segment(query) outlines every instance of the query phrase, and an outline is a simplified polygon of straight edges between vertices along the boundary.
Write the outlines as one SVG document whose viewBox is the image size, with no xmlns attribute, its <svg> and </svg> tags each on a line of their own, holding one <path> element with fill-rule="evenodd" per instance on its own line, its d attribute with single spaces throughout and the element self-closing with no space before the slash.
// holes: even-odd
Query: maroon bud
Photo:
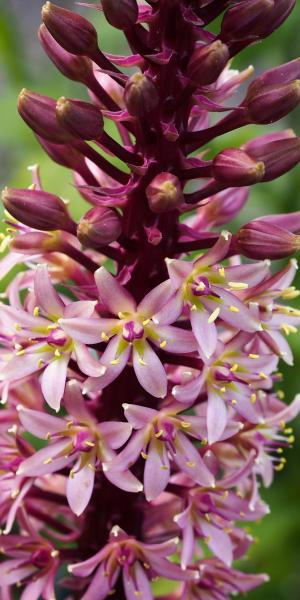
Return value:
<svg viewBox="0 0 300 600">
<path fill-rule="evenodd" d="M 213 161 L 213 165 L 212 169 L 213 175 L 217 181 L 228 186 L 236 187 L 252 185 L 262 180 L 265 172 L 264 162 L 260 161 L 256 161 L 243 150 L 235 148 L 230 148 L 223 151 L 216 156 Z"/>
<path fill-rule="evenodd" d="M 58 196 L 38 190 L 32 189 L 19 189 L 5 188 L 2 194 L 3 203 L 7 211 L 16 219 L 29 227 L 43 231 L 52 231 L 58 229 L 72 233 L 76 232 L 76 227 L 68 212 L 65 204 Z"/>
<path fill-rule="evenodd" d="M 89 58 L 72 54 L 60 46 L 60 45 L 52 36 L 44 24 L 41 24 L 38 34 L 41 45 L 50 59 L 64 76 L 72 80 L 86 83 L 87 79 L 93 74 L 92 63 Z"/>
<path fill-rule="evenodd" d="M 38 135 L 53 143 L 60 144 L 69 143 L 74 138 L 58 123 L 55 110 L 56 102 L 54 99 L 23 89 L 19 95 L 18 106 L 18 110 L 22 118 L 33 131 Z"/>
<path fill-rule="evenodd" d="M 120 3 L 120 0 L 102 0 L 102 5 L 105 16 L 108 22 L 114 27 L 118 29 L 126 29 L 130 27 L 135 24 L 138 18 L 138 6 L 136 0 L 122 0 Z"/>
<path fill-rule="evenodd" d="M 146 193 L 150 209 L 155 213 L 161 213 L 168 212 L 177 208 L 183 200 L 182 188 L 179 179 L 175 176 L 167 172 L 163 172 L 155 177 L 147 188 Z"/>
<path fill-rule="evenodd" d="M 251 96 L 245 103 L 248 110 L 248 113 L 253 123 L 260 124 L 268 124 L 278 120 L 284 117 L 292 111 L 300 102 L 300 80 L 295 80 L 293 82 L 281 85 L 275 85 L 263 87 Z"/>
<path fill-rule="evenodd" d="M 80 221 L 77 228 L 77 236 L 79 240 L 84 246 L 97 249 L 116 241 L 122 231 L 121 220 L 118 212 L 110 208 L 100 207 L 94 207 L 88 211 Z"/>
<path fill-rule="evenodd" d="M 154 110 L 159 105 L 159 98 L 157 90 L 152 80 L 140 72 L 135 74 L 127 81 L 124 94 L 124 99 L 129 113 L 134 116 L 142 117 Z"/>
<path fill-rule="evenodd" d="M 210 44 L 201 46 L 195 50 L 188 64 L 187 73 L 191 80 L 198 86 L 203 86 L 208 85 L 216 81 L 219 76 L 224 69 L 230 57 L 228 47 L 219 40 L 218 40 Z"/>
<path fill-rule="evenodd" d="M 265 221 L 255 220 L 243 226 L 237 233 L 235 241 L 237 252 L 247 257 L 258 260 L 267 259 L 278 259 L 290 256 L 300 249 L 300 236 L 294 234 L 287 230 Z"/>
<path fill-rule="evenodd" d="M 72 99 L 67 99 L 61 96 L 56 105 L 56 113 L 57 119 L 61 126 L 67 130 L 70 134 L 83 140 L 96 140 L 100 138 L 102 134 L 104 125 L 101 110 L 94 105 L 80 100 Z"/>
<path fill-rule="evenodd" d="M 274 10 L 275 0 L 251 0 L 248 2 L 239 2 L 225 13 L 222 23 L 220 38 L 226 42 L 230 42 L 243 41 L 246 37 L 246 39 L 258 37 L 265 29 Z"/>
<path fill-rule="evenodd" d="M 57 42 L 67 51 L 74 54 L 90 56 L 98 51 L 98 40 L 97 31 L 91 23 L 83 17 L 73 12 L 55 5 L 50 2 L 46 2 L 42 9 L 42 16 L 44 24 Z"/>
<path fill-rule="evenodd" d="M 75 149 L 71 144 L 65 145 L 59 144 L 55 144 L 48 141 L 37 135 L 37 138 L 43 149 L 54 162 L 60 165 L 70 169 L 76 170 L 79 165 L 81 165 L 84 160 L 84 158 L 80 152 Z"/>
<path fill-rule="evenodd" d="M 254 160 L 263 161 L 265 168 L 265 173 L 263 177 L 264 182 L 272 180 L 279 177 L 289 171 L 300 162 L 300 137 L 292 137 L 273 141 L 267 143 L 254 145 L 253 143 L 245 144 L 244 148 L 253 159 Z"/>
</svg>

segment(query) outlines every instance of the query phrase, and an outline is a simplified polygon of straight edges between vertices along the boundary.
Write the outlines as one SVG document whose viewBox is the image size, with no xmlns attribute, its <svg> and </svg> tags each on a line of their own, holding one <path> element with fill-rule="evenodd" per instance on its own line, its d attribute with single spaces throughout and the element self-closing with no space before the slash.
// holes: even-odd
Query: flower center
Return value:
<svg viewBox="0 0 300 600">
<path fill-rule="evenodd" d="M 128 321 L 123 325 L 123 329 L 122 333 L 123 339 L 130 343 L 134 341 L 135 340 L 143 338 L 144 334 L 144 328 L 139 322 L 135 321 Z"/>
<path fill-rule="evenodd" d="M 47 548 L 43 547 L 45 548 L 40 548 L 34 551 L 31 555 L 31 561 L 33 565 L 40 569 L 47 567 L 47 566 L 52 559 L 51 558 L 51 551 Z"/>
</svg>

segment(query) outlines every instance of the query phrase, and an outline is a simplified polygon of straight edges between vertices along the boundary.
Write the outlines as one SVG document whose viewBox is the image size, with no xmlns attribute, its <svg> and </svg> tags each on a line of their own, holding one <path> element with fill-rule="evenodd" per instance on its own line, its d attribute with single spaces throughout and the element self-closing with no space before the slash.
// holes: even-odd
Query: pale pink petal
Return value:
<svg viewBox="0 0 300 600">
<path fill-rule="evenodd" d="M 73 339 L 85 344 L 95 344 L 103 341 L 102 333 L 106 334 L 110 332 L 112 328 L 119 324 L 119 321 L 115 319 L 108 319 L 79 317 L 77 318 L 65 318 L 59 319 L 59 324 L 66 333 Z"/>
<path fill-rule="evenodd" d="M 212 552 L 221 560 L 228 566 L 231 566 L 233 558 L 233 550 L 232 543 L 228 534 L 216 527 L 210 523 L 203 520 L 201 523 L 201 527 L 203 532 L 205 536 L 208 540 L 207 543 Z"/>
<path fill-rule="evenodd" d="M 55 472 L 70 463 L 71 458 L 64 458 L 63 453 L 69 441 L 64 439 L 49 445 L 39 450 L 21 463 L 17 471 L 17 475 L 37 476 Z"/>
<path fill-rule="evenodd" d="M 74 350 L 76 358 L 77 363 L 79 368 L 83 373 L 92 377 L 98 377 L 105 374 L 106 367 L 100 363 L 100 361 L 95 358 L 89 350 L 86 345 L 81 343 L 77 341 L 78 342 L 74 342 Z"/>
<path fill-rule="evenodd" d="M 223 303 L 217 303 L 206 299 L 202 297 L 203 304 L 213 312 L 216 308 L 220 308 L 220 318 L 233 327 L 238 330 L 251 332 L 258 331 L 262 329 L 260 322 L 250 311 L 241 300 L 238 299 L 233 293 L 223 289 L 223 288 L 216 286 L 211 286 L 213 291 L 217 293 L 223 301 Z"/>
<path fill-rule="evenodd" d="M 197 483 L 201 485 L 210 487 L 214 485 L 214 477 L 205 464 L 198 450 L 190 440 L 182 433 L 178 431 L 176 438 L 175 447 L 176 451 L 173 455 L 174 460 L 180 469 L 186 473 Z"/>
<path fill-rule="evenodd" d="M 226 407 L 224 401 L 219 394 L 214 392 L 215 391 L 210 390 L 208 396 L 207 418 L 208 440 L 210 445 L 220 439 L 225 428 L 228 420 L 227 408 Z"/>
<path fill-rule="evenodd" d="M 201 354 L 205 360 L 210 359 L 216 349 L 218 339 L 217 336 L 217 330 L 216 326 L 214 322 L 209 322 L 210 313 L 205 310 L 197 311 L 199 310 L 191 310 L 190 314 L 190 318 L 193 331 L 199 345 L 200 350 Z"/>
<path fill-rule="evenodd" d="M 140 429 L 146 426 L 155 418 L 157 414 L 156 410 L 138 405 L 128 404 L 123 404 L 124 411 L 126 419 L 127 419 L 134 429 Z"/>
<path fill-rule="evenodd" d="M 19 418 L 22 424 L 26 431 L 39 438 L 46 439 L 49 433 L 56 433 L 65 429 L 66 423 L 64 419 L 53 416 L 48 413 L 39 411 L 32 410 L 22 406 L 20 406 L 19 413 Z"/>
<path fill-rule="evenodd" d="M 144 600 L 153 600 L 153 596 L 150 583 L 143 568 L 138 561 L 126 572 L 125 568 L 123 571 L 123 582 L 125 594 L 127 600 L 136 600 L 137 597 L 140 597 Z M 132 576 L 130 575 L 132 570 Z"/>
<path fill-rule="evenodd" d="M 67 483 L 67 497 L 70 508 L 78 517 L 83 513 L 89 502 L 92 495 L 95 477 L 95 469 L 94 471 L 95 458 L 91 458 L 89 463 L 80 468 L 81 459 L 76 463 L 70 473 Z"/>
<path fill-rule="evenodd" d="M 20 600 L 38 600 L 42 597 L 42 593 L 45 585 L 45 576 L 41 576 L 31 582 L 27 584 L 24 590 L 21 595 Z"/>
<path fill-rule="evenodd" d="M 230 267 L 225 266 L 225 273 L 226 281 L 230 281 L 247 283 L 250 287 L 258 284 L 267 277 L 270 273 L 270 265 L 269 261 L 262 261 L 254 263 L 238 265 Z"/>
<path fill-rule="evenodd" d="M 194 352 L 197 348 L 197 343 L 195 338 L 192 332 L 178 327 L 168 326 L 156 326 L 155 331 L 160 337 L 159 342 L 155 339 L 152 340 L 154 344 L 168 352 L 177 354 Z M 160 346 L 166 342 L 166 345 Z"/>
<path fill-rule="evenodd" d="M 181 292 L 177 292 L 171 297 L 163 308 L 153 316 L 153 322 L 160 325 L 167 325 L 176 322 L 181 315 L 184 305 Z"/>
<path fill-rule="evenodd" d="M 62 316 L 65 306 L 59 295 L 56 291 L 49 276 L 47 264 L 42 264 L 37 266 L 34 281 L 34 290 L 38 305 L 46 315 L 56 318 Z"/>
<path fill-rule="evenodd" d="M 107 578 L 105 563 L 102 563 L 97 570 L 93 578 L 91 583 L 86 592 L 82 595 L 81 600 L 103 600 L 108 597 L 110 592 L 113 588 L 120 571 L 120 567 L 116 569 L 116 570 L 111 580 L 108 576 Z M 75 569 L 74 572 L 76 574 Z"/>
<path fill-rule="evenodd" d="M 66 382 L 68 365 L 70 357 L 67 353 L 59 358 L 52 361 L 45 369 L 41 377 L 41 388 L 46 401 L 52 409 L 59 412 L 61 400 L 64 394 L 65 386 Z"/>
<path fill-rule="evenodd" d="M 65 390 L 64 401 L 64 405 L 68 413 L 73 416 L 80 422 L 95 423 L 96 421 L 94 417 L 90 413 L 88 409 L 85 401 L 82 395 L 80 383 L 77 380 L 73 379 L 67 382 Z"/>
<path fill-rule="evenodd" d="M 134 433 L 129 442 L 125 448 L 110 462 L 105 465 L 105 472 L 113 470 L 114 471 L 123 471 L 127 469 L 133 465 L 137 460 L 140 456 L 141 452 L 148 440 L 147 436 L 143 430 Z"/>
<path fill-rule="evenodd" d="M 132 427 L 129 423 L 114 421 L 109 421 L 98 424 L 97 429 L 105 438 L 110 447 L 114 449 L 117 449 L 124 445 L 129 438 L 132 432 Z"/>
<path fill-rule="evenodd" d="M 166 262 L 169 275 L 172 285 L 174 291 L 180 288 L 186 278 L 190 275 L 193 270 L 193 264 L 187 261 L 180 260 L 174 259 L 166 259 Z"/>
<path fill-rule="evenodd" d="M 174 396 L 177 401 L 184 403 L 188 403 L 196 400 L 205 384 L 207 375 L 206 370 L 197 376 L 192 378 L 186 383 L 181 385 L 177 385 L 173 387 L 172 391 L 172 395 Z"/>
<path fill-rule="evenodd" d="M 147 457 L 145 461 L 144 478 L 144 484 L 145 494 L 147 501 L 154 500 L 166 487 L 169 481 L 170 475 L 170 465 L 167 450 L 164 443 L 157 439 L 153 438 L 148 448 Z"/>
<path fill-rule="evenodd" d="M 67 305 L 64 310 L 64 317 L 67 318 L 74 318 L 74 317 L 78 318 L 82 317 L 84 318 L 88 318 L 92 316 L 95 310 L 95 306 L 97 305 L 97 301 L 90 301 L 78 301 L 72 302 Z"/>
<path fill-rule="evenodd" d="M 16 329 L 15 326 L 17 324 L 29 330 L 33 330 L 37 327 L 45 328 L 49 325 L 49 321 L 43 317 L 35 316 L 30 314 L 24 310 L 7 305 L 1 304 L 0 307 L 0 314 L 3 318 L 6 326 L 11 326 L 15 334 Z"/>
<path fill-rule="evenodd" d="M 197 267 L 205 267 L 213 265 L 223 260 L 227 256 L 231 243 L 232 234 L 227 231 L 222 232 L 218 240 L 212 248 L 198 259 L 195 261 L 194 266 Z"/>
<path fill-rule="evenodd" d="M 273 416 L 268 417 L 264 420 L 268 426 L 273 426 L 279 425 L 281 421 L 285 422 L 289 422 L 297 417 L 300 411 L 300 394 L 298 394 L 290 405 L 288 405 L 281 411 Z"/>
<path fill-rule="evenodd" d="M 101 364 L 105 366 L 106 370 L 105 374 L 100 377 L 90 377 L 84 382 L 83 393 L 87 393 L 101 390 L 115 380 L 124 369 L 128 361 L 131 351 L 131 347 L 128 345 L 120 355 L 117 355 L 119 340 L 118 336 L 115 336 L 109 343 L 105 351 L 101 357 Z M 116 361 L 112 365 L 112 361 Z"/>
<path fill-rule="evenodd" d="M 29 564 L 25 564 L 24 558 L 15 558 L 17 559 L 6 560 L 0 564 L 0 577 L 1 585 L 4 586 L 12 585 L 28 577 L 36 571 L 36 569 L 33 565 Z"/>
<path fill-rule="evenodd" d="M 37 353 L 26 353 L 21 356 L 14 356 L 6 363 L 2 364 L 0 374 L 0 381 L 15 381 L 22 378 L 37 372 L 42 368 L 39 364 L 39 359 L 43 358 L 45 354 Z"/>
<path fill-rule="evenodd" d="M 136 311 L 146 317 L 150 317 L 159 311 L 166 303 L 170 298 L 173 292 L 171 286 L 170 279 L 162 283 L 149 292 L 139 304 Z"/>
<path fill-rule="evenodd" d="M 117 487 L 125 491 L 132 493 L 138 493 L 143 490 L 143 486 L 139 480 L 128 470 L 122 471 L 108 470 L 104 470 L 104 473 L 107 479 Z"/>
<path fill-rule="evenodd" d="M 147 342 L 144 342 L 143 356 L 140 356 L 136 349 L 133 350 L 133 367 L 137 378 L 142 387 L 151 395 L 157 398 L 165 398 L 167 391 L 167 376 L 164 368 L 160 360 Z"/>
<path fill-rule="evenodd" d="M 118 312 L 125 312 L 134 313 L 136 309 L 136 303 L 131 295 L 124 287 L 120 285 L 116 278 L 111 275 L 103 266 L 95 272 L 95 279 L 99 294 L 101 300 L 113 314 L 118 314 Z"/>
</svg>

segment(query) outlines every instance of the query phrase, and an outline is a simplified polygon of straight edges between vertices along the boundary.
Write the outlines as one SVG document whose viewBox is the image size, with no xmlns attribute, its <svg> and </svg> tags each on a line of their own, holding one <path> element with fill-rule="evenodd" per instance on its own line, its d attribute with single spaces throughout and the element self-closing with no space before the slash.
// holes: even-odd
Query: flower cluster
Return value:
<svg viewBox="0 0 300 600">
<path fill-rule="evenodd" d="M 300 140 L 292 130 L 276 131 L 252 139 L 239 148 L 227 147 L 223 135 L 247 124 L 270 124 L 286 116 L 300 101 L 300 58 L 253 77 L 252 66 L 241 72 L 232 69 L 233 58 L 246 47 L 273 33 L 291 13 L 296 0 L 106 0 L 85 6 L 100 11 L 99 17 L 124 33 L 131 55 L 114 55 L 100 51 L 96 28 L 82 16 L 46 1 L 38 37 L 45 52 L 64 76 L 87 87 L 87 99 L 51 98 L 24 89 L 19 96 L 19 112 L 51 159 L 72 171 L 74 186 L 91 207 L 77 224 L 63 199 L 42 189 L 38 166 L 31 167 L 32 182 L 28 189 L 5 188 L 3 195 L 8 235 L 2 234 L 1 278 L 17 266 L 1 299 L 0 391 L 3 405 L 0 414 L 0 520 L 1 529 L 0 596 L 5 599 L 55 600 L 57 588 L 64 587 L 69 599 L 102 600 L 113 595 L 119 600 L 151 600 L 158 596 L 151 582 L 160 577 L 174 581 L 174 591 L 164 600 L 228 600 L 231 595 L 246 592 L 268 580 L 266 575 L 252 575 L 236 570 L 233 562 L 244 557 L 253 540 L 243 524 L 260 519 L 270 510 L 260 496 L 260 487 L 271 485 L 274 473 L 285 466 L 284 450 L 295 442 L 289 423 L 300 411 L 300 395 L 287 405 L 280 384 L 279 361 L 294 364 L 287 338 L 300 324 L 300 311 L 286 304 L 300 294 L 292 284 L 298 265 L 293 255 L 300 247 L 300 212 L 260 217 L 232 232 L 224 228 L 245 206 L 251 185 L 268 182 L 286 173 L 300 161 Z M 215 138 L 225 148 L 213 157 L 207 145 Z M 288 257 L 290 262 L 274 271 L 271 260 Z M 209 25 L 219 16 L 219 31 L 213 34 Z M 246 92 L 242 86 L 252 76 Z"/>
</svg>

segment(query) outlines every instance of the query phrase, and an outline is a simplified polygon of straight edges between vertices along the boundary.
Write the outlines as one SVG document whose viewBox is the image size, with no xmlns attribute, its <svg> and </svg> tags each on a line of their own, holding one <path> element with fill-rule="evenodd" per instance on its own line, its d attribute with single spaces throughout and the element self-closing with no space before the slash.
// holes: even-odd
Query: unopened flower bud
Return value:
<svg viewBox="0 0 300 600">
<path fill-rule="evenodd" d="M 195 50 L 188 64 L 187 73 L 191 80 L 198 86 L 203 86 L 211 84 L 215 82 L 224 69 L 230 57 L 228 47 L 219 40 L 218 40 L 208 45 L 203 45 Z"/>
<path fill-rule="evenodd" d="M 163 172 L 156 176 L 149 185 L 146 190 L 146 194 L 150 209 L 155 213 L 164 213 L 176 209 L 183 200 L 182 188 L 179 179 L 175 176 L 167 172 Z"/>
<path fill-rule="evenodd" d="M 45 232 L 32 231 L 21 235 L 17 235 L 10 243 L 10 248 L 15 252 L 19 252 L 30 255 L 42 252 L 46 253 L 51 252 L 58 252 L 63 251 L 63 239 L 64 235 L 61 231 Z"/>
<path fill-rule="evenodd" d="M 242 227 L 237 233 L 236 238 L 237 251 L 247 257 L 260 260 L 265 259 L 278 259 L 290 256 L 300 249 L 300 236 L 294 234 L 287 230 L 265 221 L 255 220 Z"/>
<path fill-rule="evenodd" d="M 300 162 L 300 137 L 289 137 L 273 141 L 263 144 L 255 144 L 251 142 L 243 147 L 254 160 L 263 161 L 265 168 L 265 172 L 263 177 L 263 181 L 270 181 L 279 177 L 290 170 Z"/>
<path fill-rule="evenodd" d="M 96 30 L 90 22 L 80 15 L 66 9 L 60 7 L 50 2 L 46 2 L 42 10 L 42 16 L 44 24 L 57 42 L 67 51 L 74 54 L 89 56 L 98 50 L 98 38 Z"/>
<path fill-rule="evenodd" d="M 154 227 L 145 227 L 145 231 L 147 236 L 148 243 L 154 246 L 156 246 L 160 244 L 162 240 L 162 236 L 163 237 L 161 232 L 157 227 L 153 226 Z"/>
<path fill-rule="evenodd" d="M 6 209 L 15 219 L 28 226 L 41 231 L 51 231 L 59 229 L 72 233 L 76 232 L 76 228 L 75 224 L 70 217 L 65 204 L 58 196 L 43 191 L 32 189 L 19 189 L 5 188 L 2 194 L 3 203 Z"/>
<path fill-rule="evenodd" d="M 159 98 L 157 90 L 152 80 L 142 73 L 135 73 L 127 82 L 124 94 L 124 99 L 129 113 L 134 116 L 141 117 L 151 112 L 158 106 Z"/>
<path fill-rule="evenodd" d="M 254 38 L 259 36 L 265 29 L 269 19 L 274 9 L 275 4 L 275 0 L 253 0 L 249 2 L 239 2 L 228 10 L 224 15 L 221 27 L 221 39 L 227 42 L 241 41 L 245 38 Z"/>
<path fill-rule="evenodd" d="M 93 73 L 92 62 L 88 57 L 72 54 L 63 48 L 61 46 L 53 37 L 44 24 L 42 24 L 39 29 L 38 33 L 40 42 L 47 55 L 63 75 L 71 80 L 78 81 L 85 83 L 88 77 Z"/>
<path fill-rule="evenodd" d="M 213 175 L 217 181 L 228 186 L 236 187 L 252 185 L 262 180 L 265 172 L 264 162 L 260 161 L 256 161 L 243 150 L 234 148 L 230 148 L 223 151 L 216 156 L 213 161 L 213 165 L 212 169 Z"/>
<path fill-rule="evenodd" d="M 80 242 L 85 246 L 96 249 L 116 241 L 122 231 L 121 220 L 118 212 L 110 208 L 100 207 L 94 207 L 88 211 L 80 221 L 77 228 L 77 236 Z"/>
<path fill-rule="evenodd" d="M 58 144 L 64 144 L 70 142 L 73 138 L 57 121 L 55 110 L 56 102 L 54 99 L 23 89 L 19 95 L 18 106 L 18 110 L 22 118 L 35 133 L 49 141 Z"/>
<path fill-rule="evenodd" d="M 138 18 L 138 6 L 136 0 L 122 0 L 120 3 L 120 0 L 102 0 L 102 5 L 105 16 L 108 22 L 114 27 L 120 29 L 126 29 L 130 27 L 135 24 Z"/>
<path fill-rule="evenodd" d="M 61 126 L 74 136 L 84 140 L 96 140 L 100 138 L 104 127 L 102 114 L 100 109 L 94 105 L 77 99 L 67 99 L 61 96 L 56 105 L 56 113 L 57 119 Z"/>
<path fill-rule="evenodd" d="M 275 85 L 263 87 L 247 99 L 245 103 L 247 107 L 249 115 L 253 123 L 260 124 L 269 124 L 282 118 L 291 112 L 300 102 L 300 80 L 295 80 L 293 82 L 281 85 Z"/>
<path fill-rule="evenodd" d="M 80 152 L 75 149 L 71 144 L 66 145 L 60 144 L 55 144 L 48 141 L 37 135 L 37 138 L 43 149 L 54 162 L 62 166 L 75 170 L 77 169 L 78 165 L 80 165 L 84 159 Z"/>
</svg>

